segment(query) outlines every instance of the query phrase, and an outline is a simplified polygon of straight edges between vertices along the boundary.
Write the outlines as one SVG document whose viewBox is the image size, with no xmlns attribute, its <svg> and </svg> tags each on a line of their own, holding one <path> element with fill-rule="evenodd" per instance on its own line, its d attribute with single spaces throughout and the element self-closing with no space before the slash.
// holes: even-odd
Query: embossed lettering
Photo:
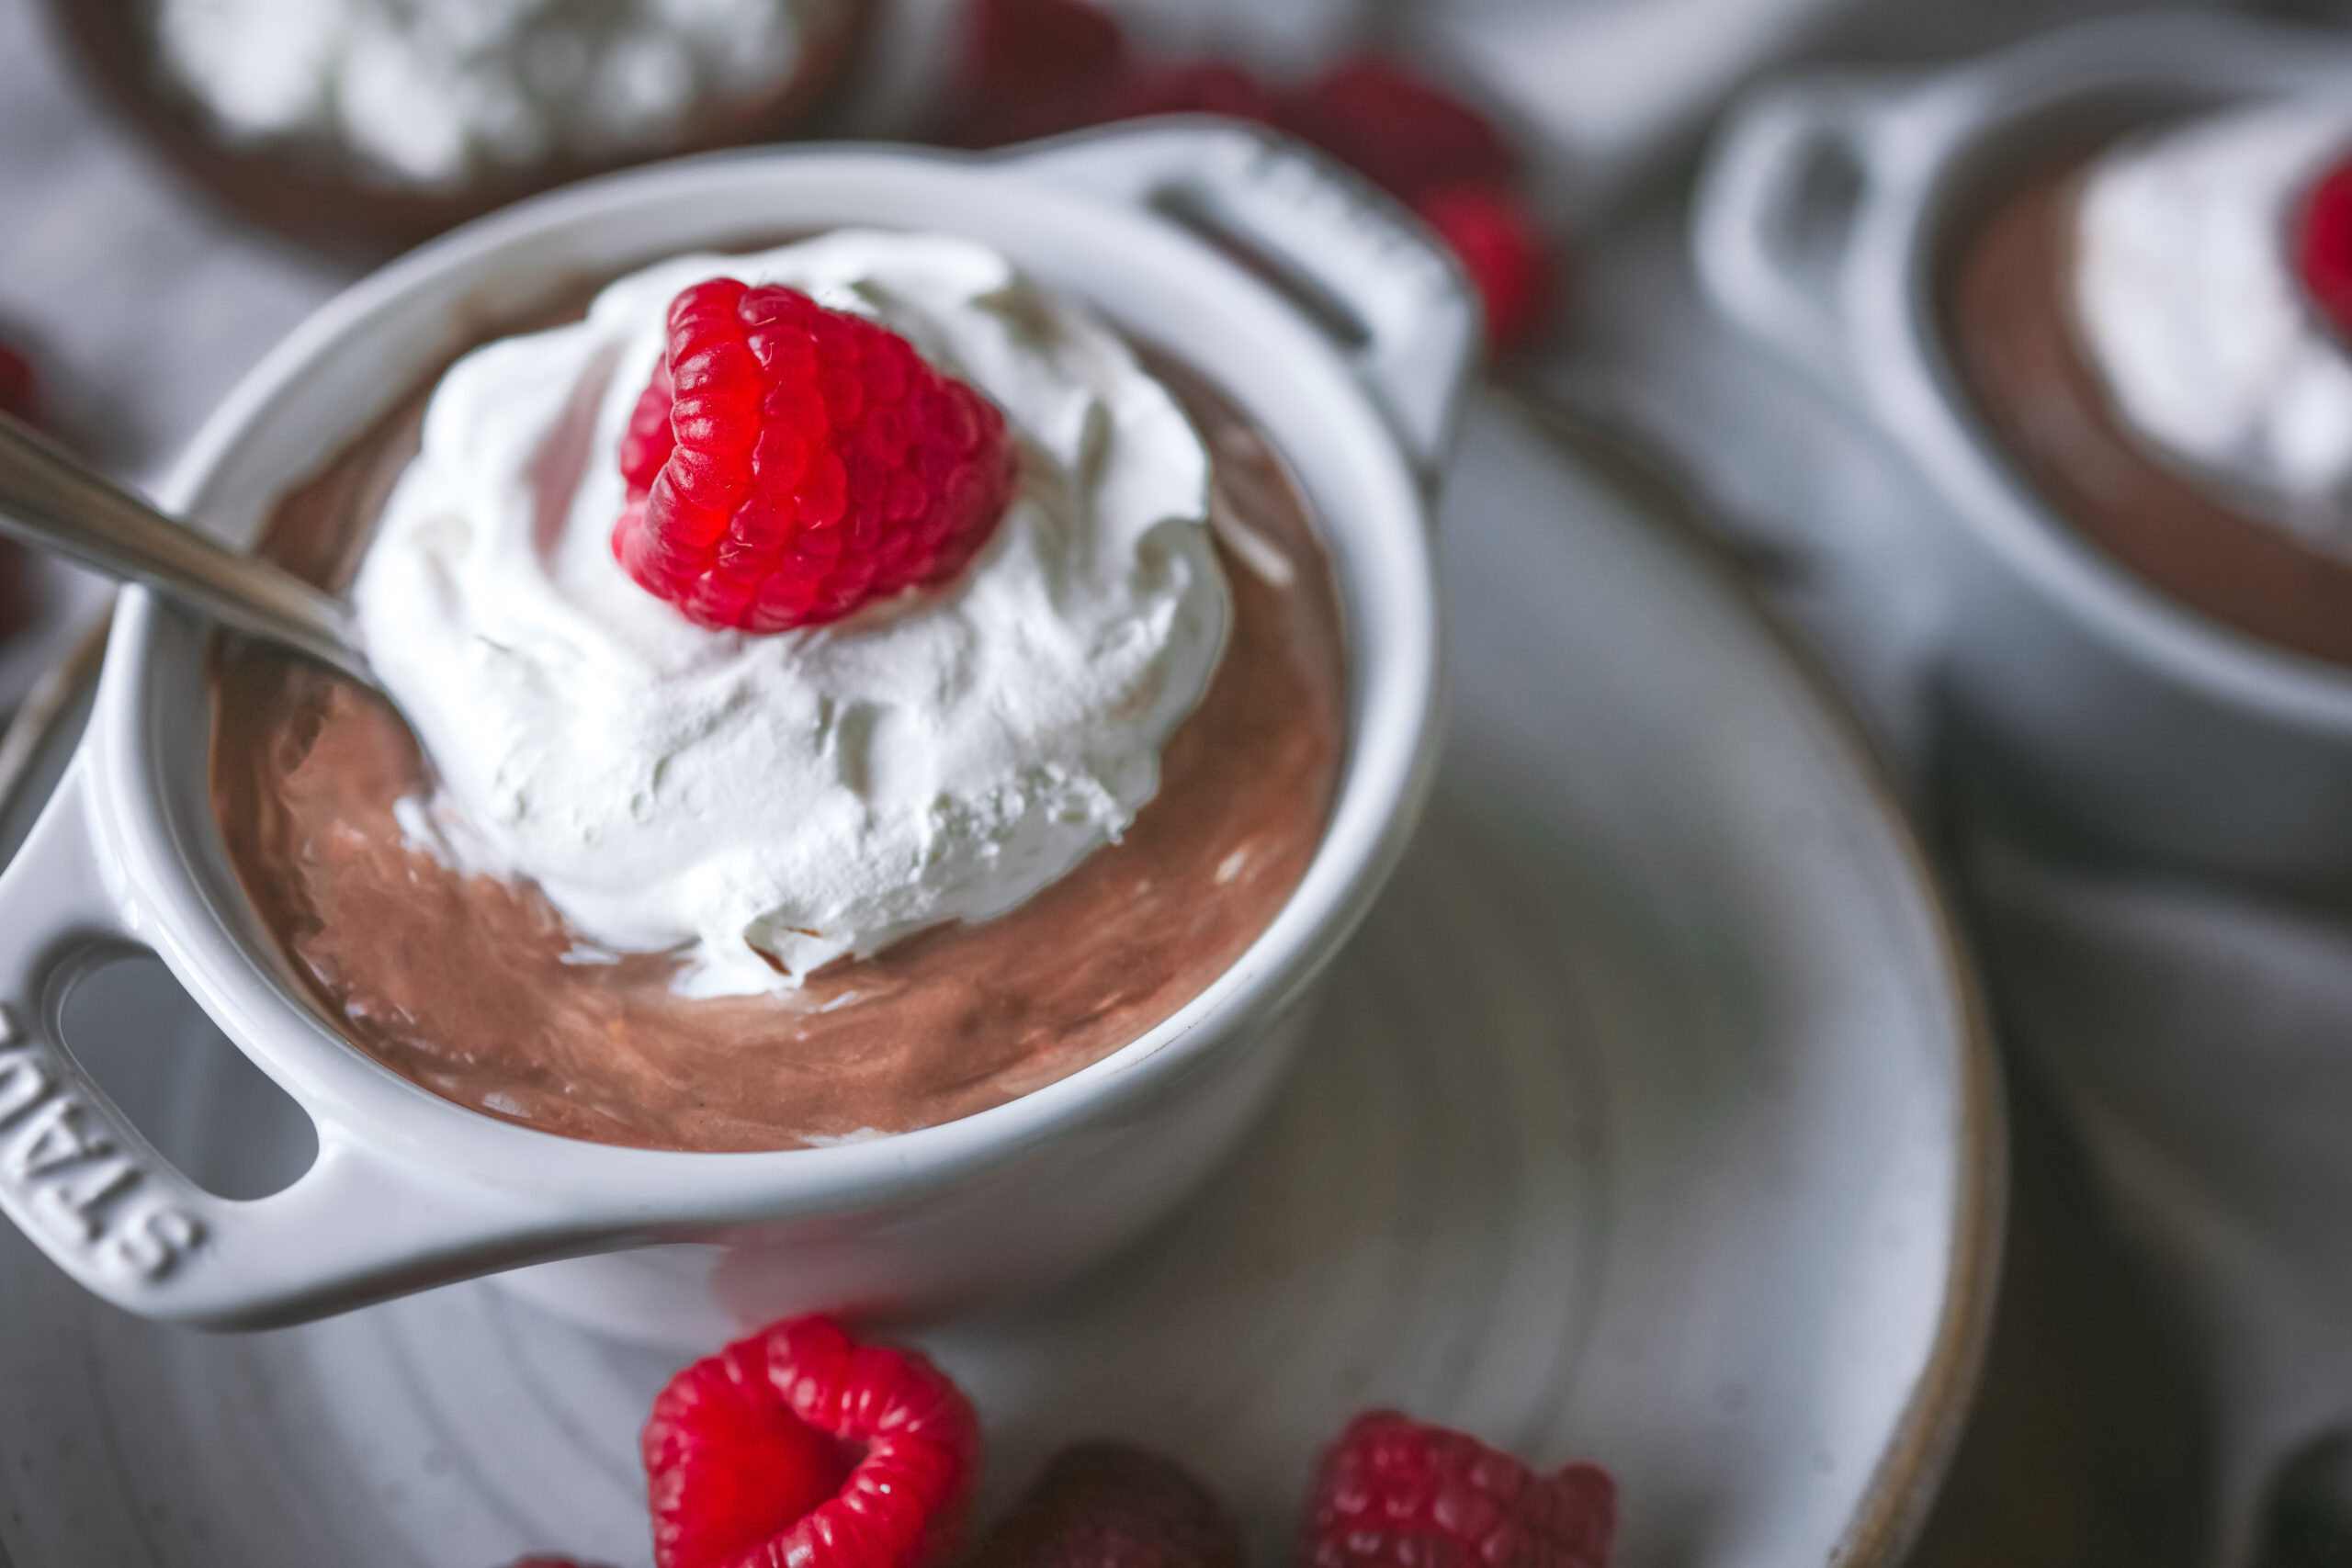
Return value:
<svg viewBox="0 0 2352 1568">
<path fill-rule="evenodd" d="M 172 1207 L 153 1208 L 133 1217 L 109 1235 L 102 1246 L 102 1256 L 114 1266 L 127 1269 L 153 1281 L 167 1275 L 202 1239 L 202 1227 L 193 1216 Z"/>
<path fill-rule="evenodd" d="M 0 1185 L 24 1222 L 84 1248 L 98 1266 L 156 1282 L 170 1274 L 201 1243 L 203 1227 L 190 1213 L 164 1201 L 164 1192 L 142 1201 L 133 1195 L 149 1190 L 149 1174 L 131 1157 L 119 1151 L 103 1119 L 74 1097 L 38 1043 L 25 1043 L 13 1017 L 0 1006 Z"/>
<path fill-rule="evenodd" d="M 142 1173 L 129 1159 L 118 1157 L 86 1173 L 35 1190 L 34 1201 L 75 1231 L 79 1239 L 86 1243 L 97 1237 L 104 1228 L 103 1210 L 110 1201 L 137 1185 Z"/>
<path fill-rule="evenodd" d="M 38 1053 L 28 1047 L 0 1052 L 0 1127 L 4 1127 L 48 1096 L 54 1084 Z"/>
<path fill-rule="evenodd" d="M 13 1138 L 0 1162 L 8 1175 L 20 1179 L 48 1175 L 78 1161 L 114 1152 L 114 1145 L 102 1130 L 86 1128 L 81 1124 L 88 1114 L 83 1106 L 61 1094 L 40 1106 Z"/>
</svg>

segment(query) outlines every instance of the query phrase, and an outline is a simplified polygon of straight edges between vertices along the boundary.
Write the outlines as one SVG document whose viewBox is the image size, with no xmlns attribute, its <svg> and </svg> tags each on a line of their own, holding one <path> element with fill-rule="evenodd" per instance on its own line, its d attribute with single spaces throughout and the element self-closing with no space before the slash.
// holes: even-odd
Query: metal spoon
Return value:
<svg viewBox="0 0 2352 1568">
<path fill-rule="evenodd" d="M 349 612 L 340 602 L 267 562 L 235 552 L 164 513 L 97 473 L 19 422 L 0 413 L 0 532 L 122 581 L 142 583 L 182 606 L 226 626 L 300 651 L 379 692 L 381 686 L 355 641 Z"/>
</svg>

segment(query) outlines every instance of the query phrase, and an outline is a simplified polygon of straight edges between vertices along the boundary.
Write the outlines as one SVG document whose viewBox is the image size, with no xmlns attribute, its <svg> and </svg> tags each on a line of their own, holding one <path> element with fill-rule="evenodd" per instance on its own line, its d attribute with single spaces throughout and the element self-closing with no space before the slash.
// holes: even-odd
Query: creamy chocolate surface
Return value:
<svg viewBox="0 0 2352 1568">
<path fill-rule="evenodd" d="M 1164 1020 L 1232 964 L 1285 902 L 1321 840 L 1344 748 L 1346 662 L 1329 566 L 1280 459 L 1238 412 L 1198 380 L 1154 361 L 1208 441 L 1219 502 L 1219 555 L 1234 593 L 1232 632 L 1209 689 L 1164 749 L 1160 788 L 1124 835 L 1012 911 L 985 922 L 932 927 L 865 960 L 830 964 L 792 995 L 686 998 L 673 991 L 678 954 L 604 953 L 582 941 L 530 883 L 462 874 L 404 840 L 395 804 L 430 793 L 429 773 L 410 730 L 383 701 L 317 666 L 257 646 L 225 642 L 217 655 L 211 782 L 215 814 L 243 887 L 317 1008 L 370 1056 L 456 1103 L 558 1134 L 637 1146 L 709 1150 L 771 1149 L 934 1124 L 1000 1104 L 1087 1066 Z M 414 451 L 423 392 L 278 504 L 261 549 L 314 582 L 342 588 L 398 471 Z"/>
<path fill-rule="evenodd" d="M 2084 162 L 2076 161 L 2030 178 L 1994 209 L 1962 250 L 1951 278 L 1946 327 L 1954 355 L 1984 420 L 2052 510 L 2083 536 L 2158 590 L 2213 619 L 2290 651 L 2352 665 L 2352 563 L 2306 545 L 2278 527 L 2237 509 L 2215 486 L 2148 451 L 2123 424 L 2079 346 L 2067 303 L 2073 206 Z"/>
</svg>

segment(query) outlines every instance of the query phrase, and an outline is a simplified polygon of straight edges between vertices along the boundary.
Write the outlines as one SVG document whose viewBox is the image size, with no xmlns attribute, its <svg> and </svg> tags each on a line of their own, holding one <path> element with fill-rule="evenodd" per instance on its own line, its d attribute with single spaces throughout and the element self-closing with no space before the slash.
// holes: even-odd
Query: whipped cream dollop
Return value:
<svg viewBox="0 0 2352 1568">
<path fill-rule="evenodd" d="M 673 142 L 697 110 L 761 97 L 786 81 L 804 58 L 808 24 L 829 16 L 837 0 L 156 0 L 153 22 L 162 62 L 233 141 L 322 136 L 348 146 L 372 171 L 399 183 L 442 186 L 488 168 L 526 166 L 554 155 L 596 156 L 658 150 Z"/>
<path fill-rule="evenodd" d="M 580 322 L 484 344 L 455 364 L 430 397 L 419 450 L 390 495 L 353 592 L 371 662 L 410 718 L 439 775 L 438 794 L 403 813 L 412 836 L 467 869 L 531 878 L 585 937 L 607 949 L 692 948 L 680 986 L 701 994 L 791 987 L 816 966 L 950 919 L 982 919 L 1016 905 L 1118 834 L 1158 788 L 1159 749 L 1204 693 L 1223 647 L 1230 604 L 1207 527 L 1209 462 L 1202 442 L 1166 389 L 1089 312 L 1031 284 L 990 249 L 939 236 L 845 231 L 759 254 L 683 256 L 605 288 Z M 959 582 L 876 605 L 830 626 L 763 637 L 700 628 L 626 576 L 609 543 L 625 496 L 616 454 L 633 406 L 664 349 L 667 305 L 686 286 L 718 276 L 801 288 L 821 304 L 875 318 L 999 404 L 1022 451 L 1019 488 L 993 538 Z"/>
<path fill-rule="evenodd" d="M 2239 508 L 2337 550 L 2352 550 L 2352 355 L 2307 298 L 2294 269 L 2291 238 L 2302 197 L 2352 146 L 2352 100 L 2337 96 L 2282 101 L 2215 114 L 2119 145 L 2089 168 L 2076 207 L 2071 303 L 2087 356 L 2124 421 L 2155 450 L 2200 473 Z"/>
</svg>

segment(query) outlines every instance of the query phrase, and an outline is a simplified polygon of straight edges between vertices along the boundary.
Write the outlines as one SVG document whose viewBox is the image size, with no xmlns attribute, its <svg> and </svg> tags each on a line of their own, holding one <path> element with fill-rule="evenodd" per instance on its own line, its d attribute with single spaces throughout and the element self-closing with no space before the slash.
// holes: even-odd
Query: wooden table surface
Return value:
<svg viewBox="0 0 2352 1568">
<path fill-rule="evenodd" d="M 2206 1562 L 2203 1422 L 2193 1351 L 2140 1285 L 2066 1129 L 2022 1063 L 2008 1063 L 2014 1174 L 2005 1269 L 1982 1388 L 1948 1478 L 1907 1568 L 2172 1568 Z M 2275 1540 L 2262 1568 L 2352 1568 L 2346 1541 Z"/>
</svg>

